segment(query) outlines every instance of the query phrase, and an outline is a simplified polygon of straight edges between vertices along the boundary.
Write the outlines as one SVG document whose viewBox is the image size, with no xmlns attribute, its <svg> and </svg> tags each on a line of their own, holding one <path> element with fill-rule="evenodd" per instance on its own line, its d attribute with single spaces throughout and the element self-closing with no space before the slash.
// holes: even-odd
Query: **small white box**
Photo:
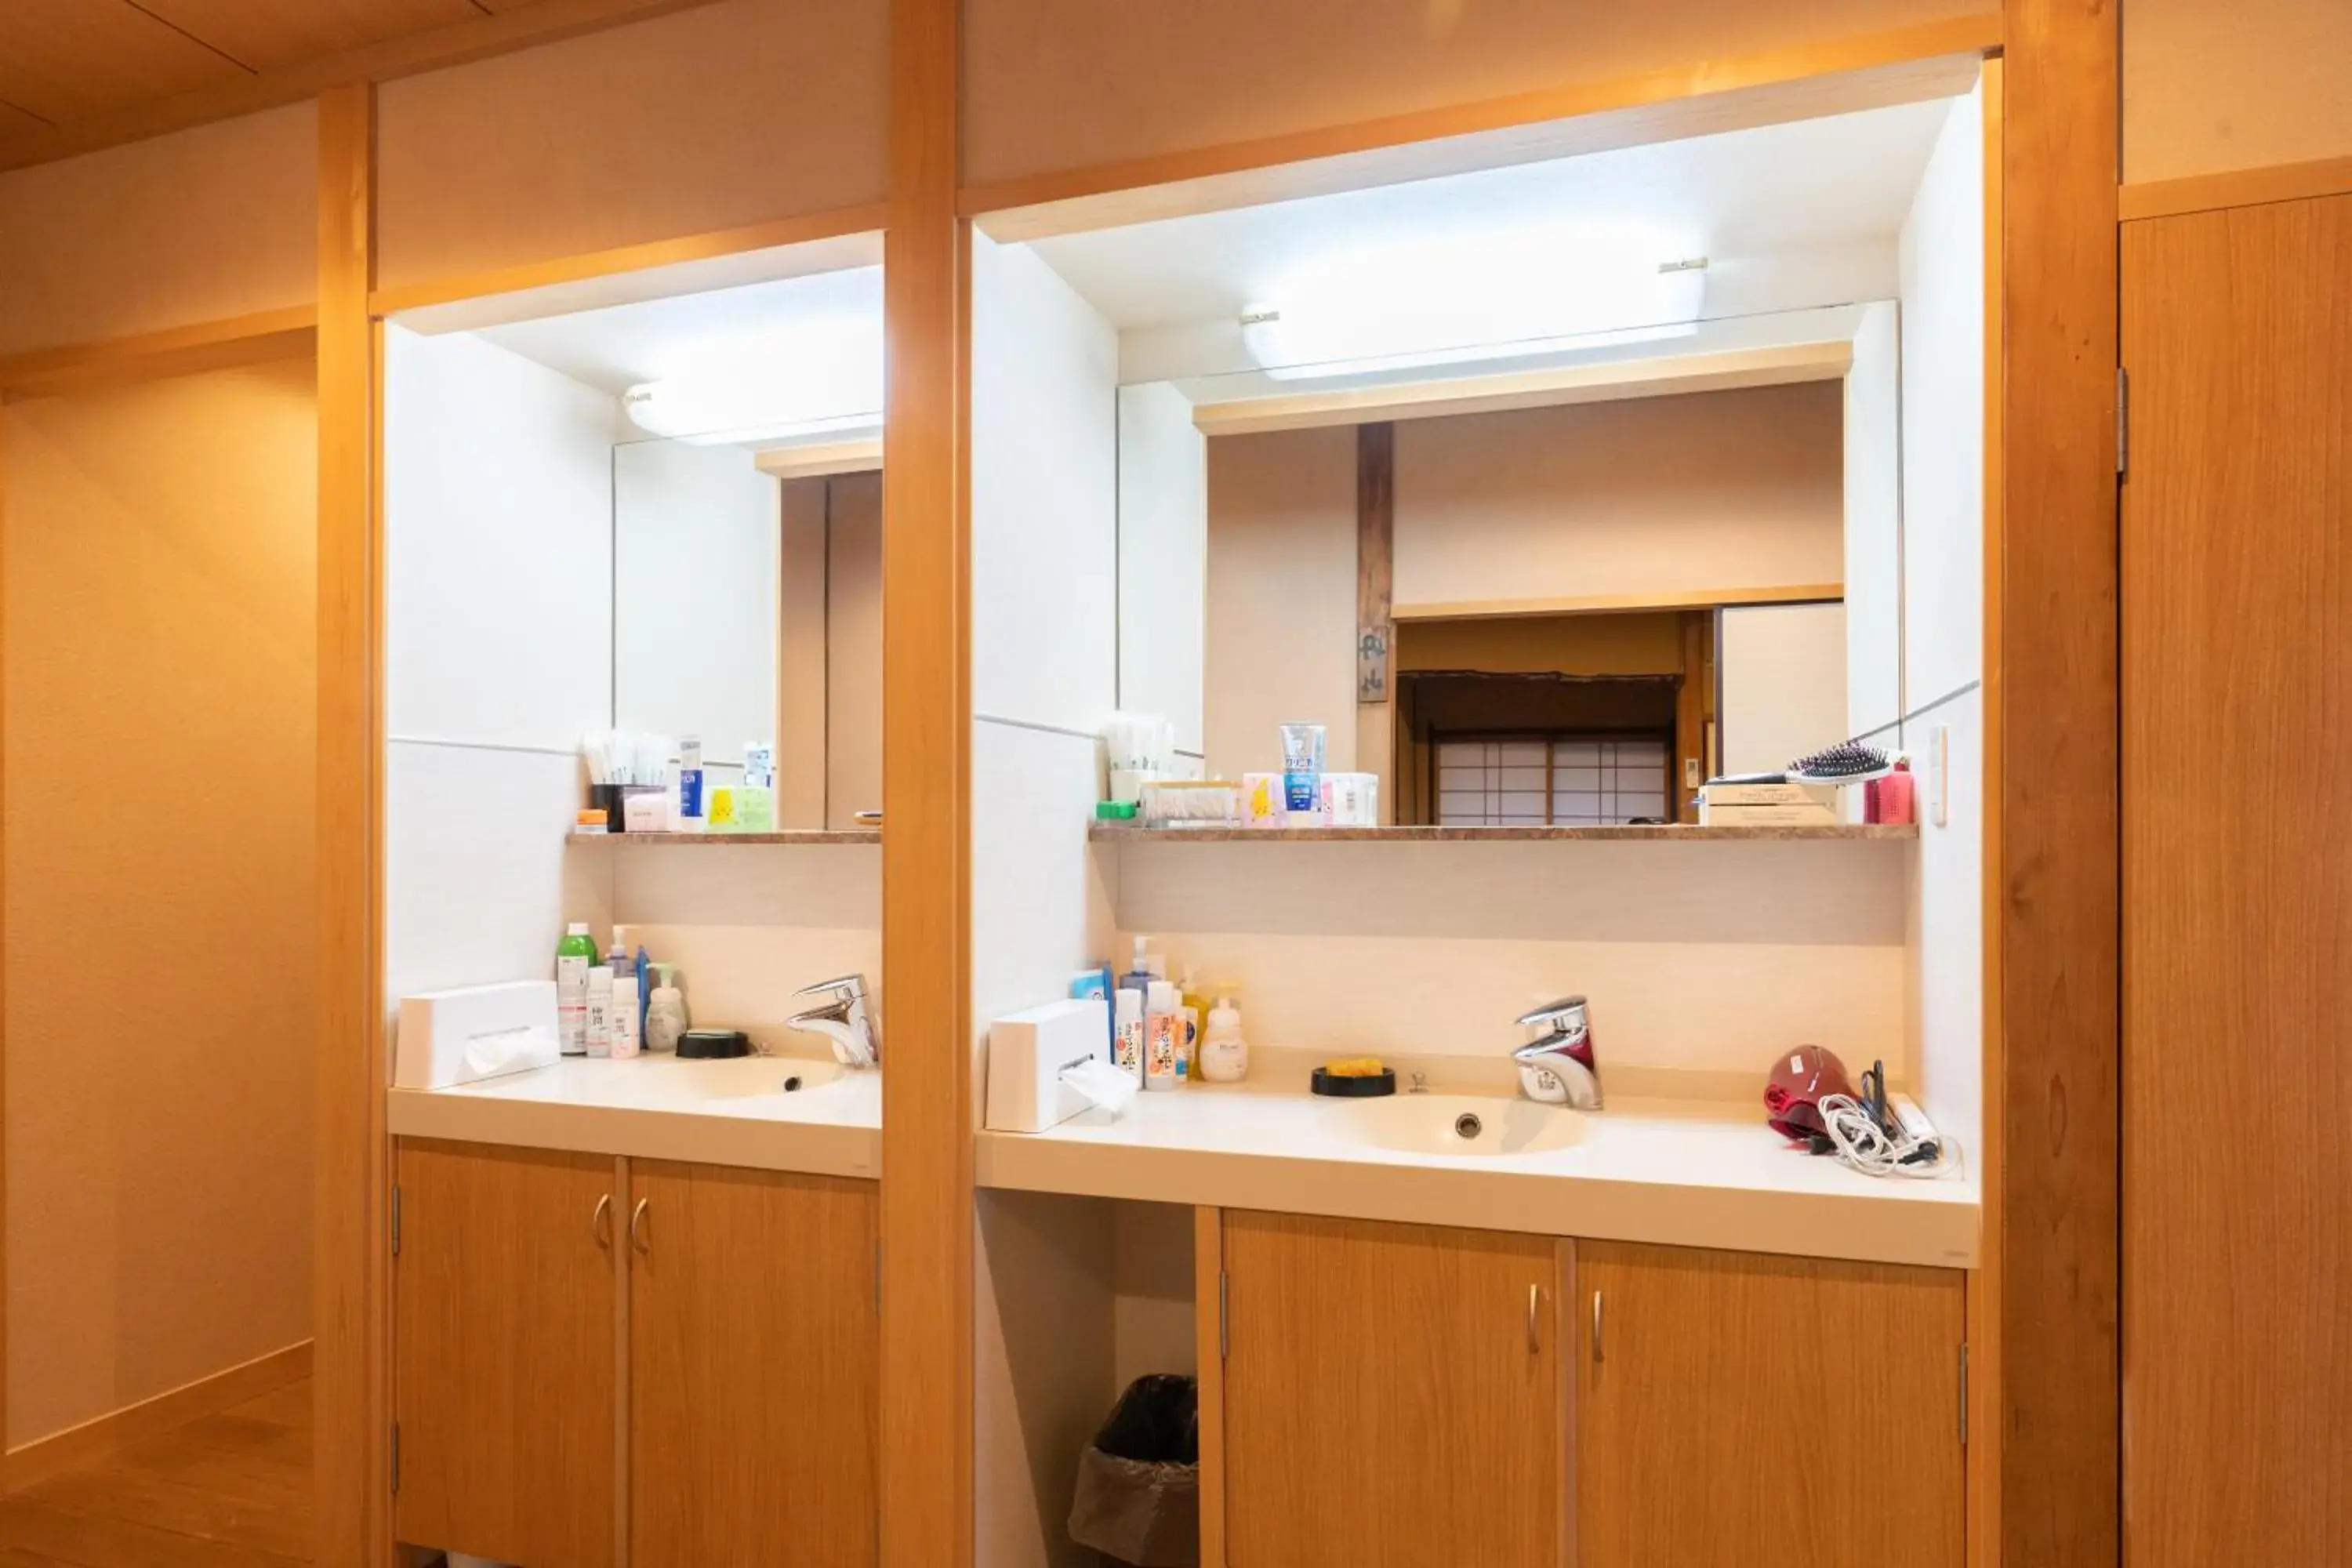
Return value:
<svg viewBox="0 0 2352 1568">
<path fill-rule="evenodd" d="M 1099 997 L 1057 1001 L 993 1020 L 989 1031 L 986 1126 L 992 1131 L 1037 1133 L 1087 1110 L 1089 1100 L 1060 1079 L 1065 1068 L 1108 1055 L 1108 1018 L 1106 1001 Z"/>
<path fill-rule="evenodd" d="M 442 1089 L 553 1065 L 560 1058 L 556 986 L 552 979 L 482 985 L 404 997 L 401 1000 L 395 1051 L 394 1087 L 405 1089 Z"/>
</svg>

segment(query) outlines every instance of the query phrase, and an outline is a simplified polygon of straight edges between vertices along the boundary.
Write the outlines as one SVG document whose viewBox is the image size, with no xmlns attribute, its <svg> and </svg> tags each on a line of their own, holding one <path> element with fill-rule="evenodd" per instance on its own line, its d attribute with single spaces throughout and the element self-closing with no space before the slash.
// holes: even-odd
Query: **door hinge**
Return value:
<svg viewBox="0 0 2352 1568">
<path fill-rule="evenodd" d="M 1218 1345 L 1220 1363 L 1229 1358 L 1228 1275 L 1221 1269 L 1218 1278 Z"/>
<path fill-rule="evenodd" d="M 1968 1345 L 1962 1344 L 1958 1351 L 1958 1384 L 1959 1395 L 1958 1416 L 1958 1438 L 1960 1446 L 1965 1448 L 1969 1444 L 1969 1360 Z"/>
<path fill-rule="evenodd" d="M 401 1188 L 396 1184 L 392 1186 L 390 1193 L 389 1215 L 391 1254 L 394 1258 L 400 1256 L 402 1243 L 402 1202 Z"/>
<path fill-rule="evenodd" d="M 396 1495 L 400 1489 L 401 1473 L 401 1429 L 396 1422 L 391 1426 L 389 1450 L 389 1477 L 391 1492 Z"/>
<path fill-rule="evenodd" d="M 2129 386 L 2127 370 L 2118 365 L 2116 372 L 2116 472 L 2119 480 L 2127 476 L 2129 442 Z"/>
</svg>

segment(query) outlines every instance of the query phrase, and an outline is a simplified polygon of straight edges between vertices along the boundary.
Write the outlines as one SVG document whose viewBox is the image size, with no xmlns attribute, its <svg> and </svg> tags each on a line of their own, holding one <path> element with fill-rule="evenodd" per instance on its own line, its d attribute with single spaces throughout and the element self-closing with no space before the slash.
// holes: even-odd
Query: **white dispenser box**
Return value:
<svg viewBox="0 0 2352 1568">
<path fill-rule="evenodd" d="M 560 1059 L 556 984 L 551 979 L 482 985 L 403 997 L 400 1005 L 395 1053 L 394 1088 L 405 1089 L 437 1089 L 551 1066 Z"/>
<path fill-rule="evenodd" d="M 1057 1001 L 998 1018 L 989 1026 L 986 1127 L 992 1131 L 1038 1133 L 1088 1109 L 1092 1101 L 1061 1078 L 1064 1069 L 1107 1056 L 1109 1019 L 1105 1000 L 1097 997 Z"/>
</svg>

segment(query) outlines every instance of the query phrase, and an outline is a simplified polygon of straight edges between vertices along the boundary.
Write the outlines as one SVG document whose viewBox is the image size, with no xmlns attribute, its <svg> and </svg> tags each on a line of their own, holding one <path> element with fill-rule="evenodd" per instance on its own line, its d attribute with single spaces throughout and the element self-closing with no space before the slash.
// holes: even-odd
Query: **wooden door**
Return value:
<svg viewBox="0 0 2352 1568">
<path fill-rule="evenodd" d="M 1718 1568 L 1728 1563 L 1769 1563 L 1776 1568 L 1959 1568 L 1964 1544 L 1960 1352 L 1964 1336 L 1963 1279 L 1958 1271 L 1831 1262 L 1625 1244 L 1580 1243 L 1577 1254 L 1579 1373 L 1577 1459 L 1580 1568 Z"/>
<path fill-rule="evenodd" d="M 1562 1560 L 1566 1511 L 1566 1416 L 1559 1313 L 1561 1244 L 1549 1237 L 1228 1211 L 1223 1234 L 1227 1352 L 1223 1392 L 1227 1568 L 1298 1568 L 1317 1564 L 1403 1568 L 1455 1563 L 1486 1568 L 1557 1568 Z"/>
<path fill-rule="evenodd" d="M 402 1140 L 397 1158 L 402 1242 L 395 1260 L 395 1408 L 399 1436 L 399 1481 L 394 1520 L 400 1541 L 541 1568 L 603 1568 L 615 1558 L 616 1250 L 605 1222 L 618 1200 L 612 1158 Z"/>
<path fill-rule="evenodd" d="M 2352 802 L 2352 195 L 2127 223 L 2123 238 L 2124 354 L 2130 379 L 2129 471 L 2123 489 L 2122 668 L 2125 1536 L 2133 1568 L 2352 1563 L 2352 1142 L 2342 1124 L 2352 1098 L 2352 857 L 2344 847 Z"/>
<path fill-rule="evenodd" d="M 879 1362 L 877 1293 L 878 1199 L 875 1182 L 637 1161 L 631 1168 L 630 1414 L 632 1568 L 850 1568 L 877 1561 Z"/>
</svg>

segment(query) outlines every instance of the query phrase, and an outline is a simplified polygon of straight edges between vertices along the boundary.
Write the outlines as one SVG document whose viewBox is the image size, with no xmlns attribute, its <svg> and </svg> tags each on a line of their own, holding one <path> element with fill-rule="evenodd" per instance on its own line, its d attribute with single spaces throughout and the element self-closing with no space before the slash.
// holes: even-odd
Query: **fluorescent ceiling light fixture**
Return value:
<svg viewBox="0 0 2352 1568">
<path fill-rule="evenodd" d="M 630 387 L 624 395 L 624 406 L 633 423 L 653 435 L 704 445 L 811 436 L 878 424 L 883 403 L 883 328 L 878 314 L 821 317 L 753 340 L 730 343 L 706 354 L 674 376 Z"/>
<path fill-rule="evenodd" d="M 1565 352 L 1693 334 L 1704 300 L 1706 272 L 1691 240 L 1640 226 L 1584 221 L 1526 226 L 1507 231 L 1402 240 L 1328 256 L 1294 272 L 1268 303 L 1250 306 L 1241 320 L 1244 344 L 1265 374 L 1277 380 L 1315 378 Z"/>
</svg>

